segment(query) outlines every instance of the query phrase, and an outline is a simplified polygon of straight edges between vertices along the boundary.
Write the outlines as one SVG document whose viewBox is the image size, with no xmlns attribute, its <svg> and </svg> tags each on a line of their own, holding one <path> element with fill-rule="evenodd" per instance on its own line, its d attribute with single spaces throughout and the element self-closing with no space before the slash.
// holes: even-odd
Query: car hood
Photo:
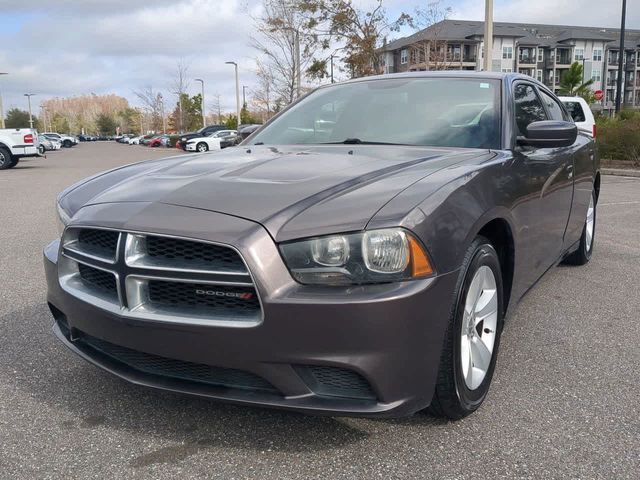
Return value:
<svg viewBox="0 0 640 480">
<path fill-rule="evenodd" d="M 313 235 L 364 229 L 372 216 L 388 202 L 412 184 L 437 171 L 464 162 L 493 156 L 486 150 L 383 146 L 333 146 L 279 147 L 261 146 L 239 147 L 212 154 L 185 156 L 136 164 L 97 176 L 64 192 L 66 208 L 72 213 L 83 205 L 125 202 L 153 202 L 213 211 L 246 219 L 262 224 L 279 241 Z"/>
</svg>

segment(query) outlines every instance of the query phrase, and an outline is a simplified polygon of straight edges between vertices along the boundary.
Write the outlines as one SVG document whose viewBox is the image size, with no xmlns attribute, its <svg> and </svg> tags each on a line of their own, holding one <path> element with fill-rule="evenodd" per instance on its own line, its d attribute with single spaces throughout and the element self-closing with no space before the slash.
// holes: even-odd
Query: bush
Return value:
<svg viewBox="0 0 640 480">
<path fill-rule="evenodd" d="M 601 117 L 597 119 L 597 144 L 599 153 L 601 158 L 605 164 L 609 161 L 619 161 L 628 162 L 635 167 L 640 167 L 640 112 L 629 110 L 622 110 L 616 119 Z"/>
</svg>

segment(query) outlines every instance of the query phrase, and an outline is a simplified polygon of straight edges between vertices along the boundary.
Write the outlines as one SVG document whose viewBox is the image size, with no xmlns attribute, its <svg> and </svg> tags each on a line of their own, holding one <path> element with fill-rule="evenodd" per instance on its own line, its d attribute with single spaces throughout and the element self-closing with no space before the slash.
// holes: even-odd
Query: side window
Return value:
<svg viewBox="0 0 640 480">
<path fill-rule="evenodd" d="M 558 120 L 562 121 L 564 120 L 568 120 L 565 115 L 562 108 L 552 97 L 542 90 L 540 90 L 541 97 L 549 113 L 552 120 Z"/>
<path fill-rule="evenodd" d="M 583 109 L 580 103 L 576 102 L 566 102 L 565 105 L 570 114 L 575 122 L 585 122 L 586 120 L 585 114 Z"/>
<path fill-rule="evenodd" d="M 515 110 L 516 123 L 519 131 L 519 135 L 525 135 L 527 126 L 531 123 L 537 121 L 547 120 L 547 116 L 542 103 L 538 97 L 533 87 L 528 84 L 521 83 L 516 85 L 514 90 Z"/>
</svg>

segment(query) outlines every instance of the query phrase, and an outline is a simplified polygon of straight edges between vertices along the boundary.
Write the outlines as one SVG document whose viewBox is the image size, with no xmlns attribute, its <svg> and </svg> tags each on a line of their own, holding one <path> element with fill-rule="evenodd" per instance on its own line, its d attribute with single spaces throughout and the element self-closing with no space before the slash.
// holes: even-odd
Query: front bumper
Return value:
<svg viewBox="0 0 640 480">
<path fill-rule="evenodd" d="M 193 144 L 187 144 L 184 146 L 184 150 L 187 151 L 196 151 L 196 147 L 195 143 Z"/>
<path fill-rule="evenodd" d="M 48 289 L 48 301 L 56 321 L 54 332 L 67 347 L 90 362 L 133 383 L 162 389 L 208 397 L 234 403 L 284 408 L 305 412 L 355 416 L 406 416 L 429 405 L 434 390 L 442 345 L 457 272 L 430 279 L 394 284 L 337 288 L 324 288 L 299 285 L 292 280 L 280 258 L 274 243 L 259 225 L 248 236 L 250 242 L 240 241 L 237 245 L 252 272 L 262 301 L 264 320 L 257 325 L 242 328 L 166 323 L 132 318 L 103 310 L 68 293 L 60 287 L 57 270 L 59 241 L 52 242 L 43 252 Z M 140 370 L 92 348 L 88 339 L 96 339 L 137 352 L 188 363 L 247 372 L 263 379 L 276 389 L 272 391 L 229 388 Z M 303 372 L 308 366 L 332 367 L 353 372 L 364 378 L 374 394 L 373 398 L 352 398 L 327 394 L 315 388 Z M 197 212 L 220 224 L 225 216 L 208 212 Z"/>
</svg>

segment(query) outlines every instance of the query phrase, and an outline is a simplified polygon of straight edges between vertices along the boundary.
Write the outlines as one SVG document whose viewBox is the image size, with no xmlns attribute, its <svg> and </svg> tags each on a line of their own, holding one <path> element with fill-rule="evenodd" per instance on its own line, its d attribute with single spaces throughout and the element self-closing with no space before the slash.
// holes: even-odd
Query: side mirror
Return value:
<svg viewBox="0 0 640 480">
<path fill-rule="evenodd" d="M 571 146 L 576 141 L 578 130 L 576 125 L 573 122 L 550 120 L 540 121 L 530 123 L 526 129 L 526 136 L 517 138 L 519 144 L 540 148 L 555 148 Z"/>
</svg>

